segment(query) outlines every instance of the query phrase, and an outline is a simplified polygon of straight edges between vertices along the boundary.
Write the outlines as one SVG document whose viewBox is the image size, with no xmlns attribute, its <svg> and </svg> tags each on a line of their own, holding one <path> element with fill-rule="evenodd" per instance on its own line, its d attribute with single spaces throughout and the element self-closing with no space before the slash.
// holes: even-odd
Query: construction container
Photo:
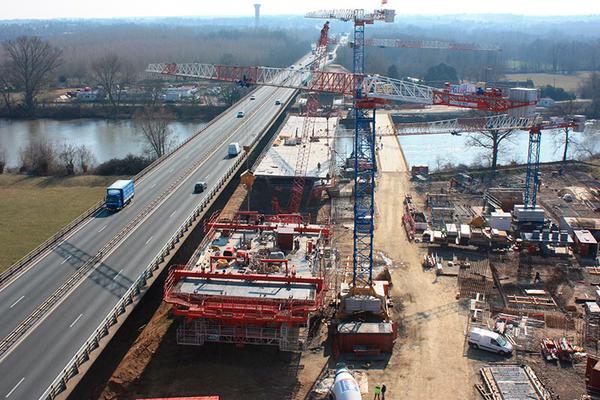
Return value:
<svg viewBox="0 0 600 400">
<path fill-rule="evenodd" d="M 511 88 L 509 91 L 509 99 L 514 101 L 525 102 L 537 102 L 539 99 L 539 90 L 534 88 Z M 522 117 L 534 115 L 536 111 L 536 104 L 528 106 L 522 107 L 507 110 L 508 114 L 513 117 Z"/>
<path fill-rule="evenodd" d="M 343 354 L 351 354 L 357 356 L 375 356 L 384 353 L 391 353 L 393 350 L 394 342 L 397 336 L 395 323 L 387 322 L 354 322 L 348 322 L 340 323 L 337 327 L 333 345 L 333 353 L 336 358 Z"/>
<path fill-rule="evenodd" d="M 532 222 L 539 223 L 543 223 L 545 219 L 545 210 L 539 206 L 535 206 L 534 208 L 527 208 L 523 205 L 515 205 L 514 208 L 513 214 L 518 223 L 528 223 Z"/>
<path fill-rule="evenodd" d="M 505 231 L 509 231 L 511 226 L 512 218 L 512 214 L 508 212 L 501 211 L 491 212 L 488 222 L 489 226 L 494 229 Z"/>
</svg>

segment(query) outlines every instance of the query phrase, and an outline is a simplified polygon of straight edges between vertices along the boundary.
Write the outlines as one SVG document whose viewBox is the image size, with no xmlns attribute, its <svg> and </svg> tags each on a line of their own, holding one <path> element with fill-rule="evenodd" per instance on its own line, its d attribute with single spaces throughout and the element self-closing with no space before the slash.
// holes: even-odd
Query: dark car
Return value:
<svg viewBox="0 0 600 400">
<path fill-rule="evenodd" d="M 202 181 L 200 181 L 196 183 L 194 187 L 194 193 L 202 193 L 207 187 L 207 186 L 206 182 Z"/>
</svg>

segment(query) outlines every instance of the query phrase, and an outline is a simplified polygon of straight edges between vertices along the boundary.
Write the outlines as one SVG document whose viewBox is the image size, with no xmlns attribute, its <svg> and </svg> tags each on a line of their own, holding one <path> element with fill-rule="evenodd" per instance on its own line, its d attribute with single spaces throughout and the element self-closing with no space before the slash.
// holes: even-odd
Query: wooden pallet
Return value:
<svg viewBox="0 0 600 400">
<path fill-rule="evenodd" d="M 519 305 L 527 306 L 544 307 L 549 307 L 556 308 L 557 306 L 553 298 L 549 297 L 522 296 L 508 295 L 507 299 L 509 303 L 513 303 Z"/>
</svg>

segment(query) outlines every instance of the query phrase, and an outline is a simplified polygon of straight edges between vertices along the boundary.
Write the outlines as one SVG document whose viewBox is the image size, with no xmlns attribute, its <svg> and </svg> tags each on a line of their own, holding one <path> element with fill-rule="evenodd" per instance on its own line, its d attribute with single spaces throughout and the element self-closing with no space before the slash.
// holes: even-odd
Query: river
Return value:
<svg viewBox="0 0 600 400">
<path fill-rule="evenodd" d="M 130 120 L 111 121 L 90 119 L 62 120 L 39 119 L 35 120 L 14 120 L 0 119 L 0 148 L 6 151 L 8 167 L 17 167 L 20 163 L 20 151 L 29 143 L 36 140 L 45 139 L 59 146 L 66 142 L 76 145 L 85 145 L 91 150 L 95 157 L 96 163 L 100 163 L 113 158 L 120 158 L 130 154 L 139 155 L 143 153 L 146 145 L 142 137 L 136 133 L 133 125 Z M 180 143 L 200 129 L 205 124 L 200 122 L 173 122 L 169 125 L 173 132 L 173 139 L 175 143 Z"/>
<path fill-rule="evenodd" d="M 449 164 L 456 165 L 478 165 L 487 166 L 490 150 L 468 146 L 468 134 L 453 135 L 449 134 L 435 134 L 437 135 L 409 136 L 398 137 L 408 165 L 428 165 L 432 171 Z M 528 131 L 517 131 L 501 143 L 501 150 L 498 157 L 498 163 L 503 166 L 512 162 L 525 163 L 527 159 L 528 145 Z M 540 149 L 540 160 L 543 162 L 558 161 L 562 159 L 564 142 L 564 130 L 547 130 L 542 133 L 542 139 Z M 600 152 L 599 134 L 590 135 L 591 129 L 586 128 L 586 133 L 570 132 L 570 141 L 584 143 L 586 148 L 592 147 L 596 153 Z M 353 140 L 347 137 L 337 139 L 336 150 L 338 162 L 351 154 L 353 147 Z M 569 160 L 577 157 L 577 145 L 572 144 L 568 153 Z M 340 128 L 340 135 L 348 136 L 353 134 L 353 130 Z M 595 144 L 591 145 L 594 138 Z"/>
</svg>

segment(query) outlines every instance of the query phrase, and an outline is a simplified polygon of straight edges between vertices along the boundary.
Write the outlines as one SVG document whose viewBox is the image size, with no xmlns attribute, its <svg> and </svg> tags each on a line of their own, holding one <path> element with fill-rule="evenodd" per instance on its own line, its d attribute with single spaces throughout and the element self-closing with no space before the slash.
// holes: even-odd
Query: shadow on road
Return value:
<svg viewBox="0 0 600 400">
<path fill-rule="evenodd" d="M 116 270 L 103 262 L 95 266 L 94 270 L 89 274 L 87 278 L 110 292 L 118 298 L 123 296 L 134 281 L 122 275 L 121 270 Z M 80 268 L 94 256 L 89 254 L 68 242 L 64 242 L 53 250 L 64 259 L 63 263 L 71 267 L 76 270 Z"/>
</svg>

